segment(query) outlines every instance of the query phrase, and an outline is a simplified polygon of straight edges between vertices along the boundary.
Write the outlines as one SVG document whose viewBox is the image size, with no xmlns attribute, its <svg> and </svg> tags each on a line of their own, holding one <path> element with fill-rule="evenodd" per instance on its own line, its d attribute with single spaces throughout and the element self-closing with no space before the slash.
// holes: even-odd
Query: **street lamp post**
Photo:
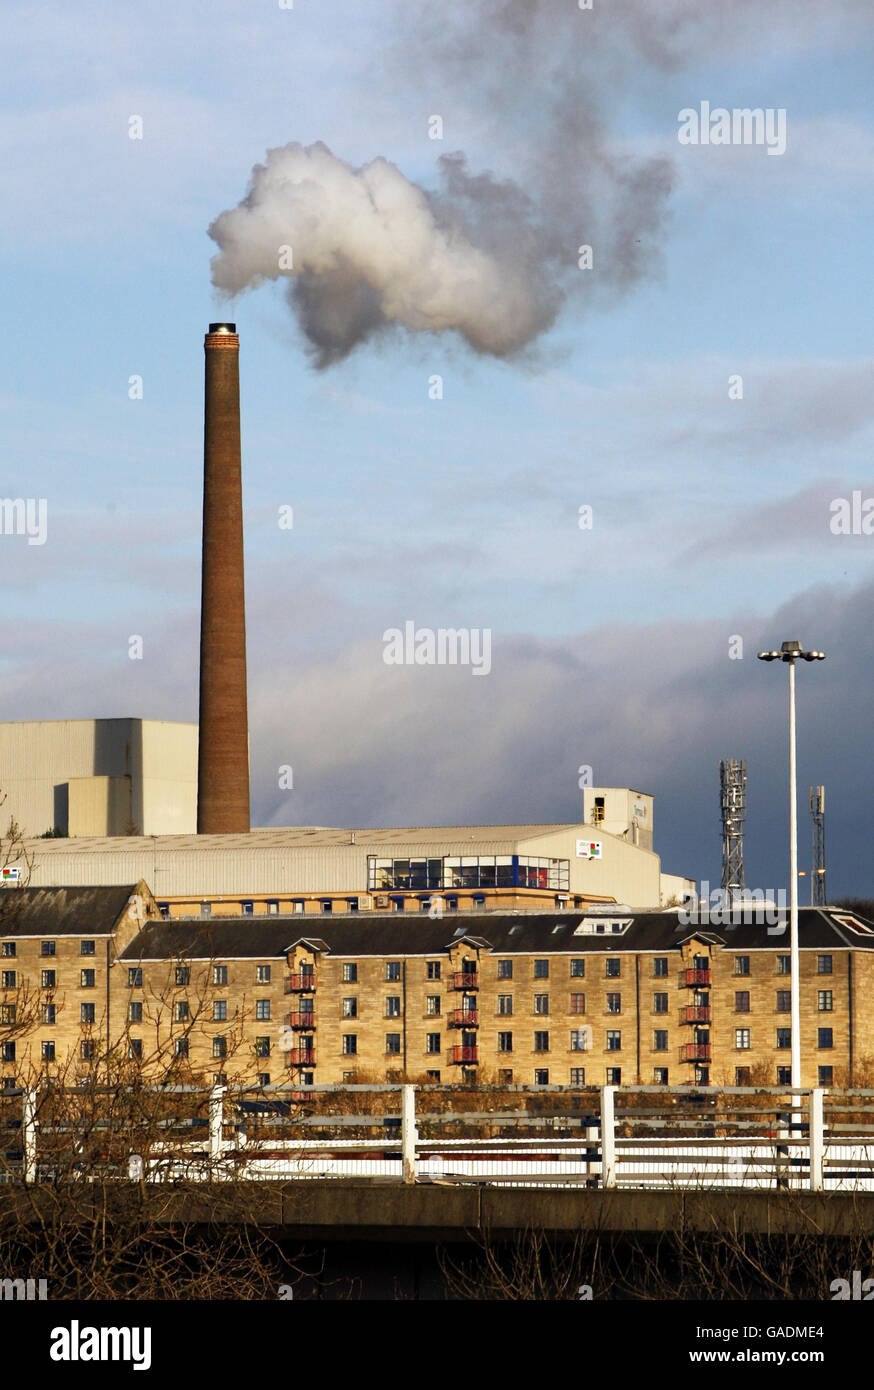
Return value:
<svg viewBox="0 0 874 1390">
<path fill-rule="evenodd" d="M 795 663 L 799 658 L 809 662 L 826 659 L 822 651 L 805 651 L 799 641 L 782 642 L 781 650 L 758 652 L 758 659 L 769 662 L 780 660 L 789 666 L 789 714 L 790 834 L 790 983 L 791 1005 L 790 1021 L 791 1041 L 791 1083 L 794 1089 L 801 1086 L 800 1014 L 800 971 L 798 935 L 797 808 L 796 771 Z M 793 1104 L 799 1102 L 796 1094 Z"/>
</svg>

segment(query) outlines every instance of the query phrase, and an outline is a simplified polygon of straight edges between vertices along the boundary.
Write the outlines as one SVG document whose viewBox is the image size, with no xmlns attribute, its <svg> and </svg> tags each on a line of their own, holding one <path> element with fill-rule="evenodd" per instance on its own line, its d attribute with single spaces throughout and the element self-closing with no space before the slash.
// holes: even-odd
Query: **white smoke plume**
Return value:
<svg viewBox="0 0 874 1390">
<path fill-rule="evenodd" d="M 237 207 L 221 213 L 208 230 L 220 249 L 212 261 L 213 284 L 228 296 L 281 277 L 314 364 L 322 369 L 389 331 L 458 334 L 475 352 L 508 358 L 521 354 L 549 327 L 570 295 L 590 305 L 608 306 L 660 268 L 665 216 L 675 174 L 671 157 L 637 155 L 615 136 L 617 110 L 645 91 L 650 101 L 663 75 L 751 42 L 759 50 L 781 51 L 788 42 L 852 41 L 871 37 L 870 0 L 734 0 L 595 0 L 590 11 L 569 0 L 454 0 L 437 7 L 403 4 L 398 9 L 396 52 L 384 61 L 400 84 L 423 84 L 448 98 L 453 89 L 500 126 L 511 179 L 470 173 L 463 153 L 439 158 L 436 189 L 424 190 L 383 157 L 355 169 L 320 143 L 273 149 L 253 171 L 248 192 Z M 577 256 L 582 245 L 593 247 L 594 270 L 582 273 Z M 674 116 L 659 110 L 659 129 L 670 129 Z"/>
</svg>

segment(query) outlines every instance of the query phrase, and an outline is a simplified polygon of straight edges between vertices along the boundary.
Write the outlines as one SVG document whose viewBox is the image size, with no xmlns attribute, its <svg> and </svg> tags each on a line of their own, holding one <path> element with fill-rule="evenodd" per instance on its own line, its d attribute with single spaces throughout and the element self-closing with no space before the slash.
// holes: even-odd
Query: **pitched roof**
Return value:
<svg viewBox="0 0 874 1390">
<path fill-rule="evenodd" d="M 5 888 L 0 891 L 0 936 L 7 937 L 109 936 L 138 887 L 137 883 L 127 886 L 33 887 Z"/>
<path fill-rule="evenodd" d="M 710 922 L 691 925 L 674 912 L 605 913 L 588 914 L 590 920 L 631 922 L 621 933 L 581 933 L 577 930 L 588 915 L 583 912 L 452 913 L 441 919 L 400 914 L 385 917 L 366 914 L 327 914 L 318 918 L 318 937 L 301 932 L 304 922 L 291 916 L 277 916 L 158 922 L 146 925 L 122 954 L 122 960 L 192 958 L 267 958 L 279 956 L 298 942 L 322 942 L 334 956 L 377 956 L 442 955 L 453 942 L 482 945 L 502 954 L 625 952 L 663 953 L 679 949 L 688 939 L 706 940 L 730 950 L 789 951 L 788 914 L 779 914 L 776 924 L 723 926 Z M 848 914 L 836 908 L 802 908 L 799 913 L 799 943 L 802 950 L 874 949 L 874 925 L 853 913 L 861 931 L 847 925 Z"/>
</svg>

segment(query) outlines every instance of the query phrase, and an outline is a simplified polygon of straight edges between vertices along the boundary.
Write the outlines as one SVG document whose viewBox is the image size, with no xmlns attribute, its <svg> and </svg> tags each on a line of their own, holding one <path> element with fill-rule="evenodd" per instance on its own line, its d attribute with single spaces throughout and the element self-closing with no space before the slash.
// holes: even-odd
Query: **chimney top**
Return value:
<svg viewBox="0 0 874 1390">
<path fill-rule="evenodd" d="M 209 323 L 209 334 L 220 333 L 236 334 L 236 324 L 228 322 L 221 322 L 219 323 Z"/>
</svg>

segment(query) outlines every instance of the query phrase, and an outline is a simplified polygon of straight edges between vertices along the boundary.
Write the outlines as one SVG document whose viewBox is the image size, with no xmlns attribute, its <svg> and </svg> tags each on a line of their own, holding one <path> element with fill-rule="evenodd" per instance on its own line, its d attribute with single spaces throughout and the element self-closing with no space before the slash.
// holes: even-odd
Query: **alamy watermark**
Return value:
<svg viewBox="0 0 874 1390">
<path fill-rule="evenodd" d="M 473 675 L 488 675 L 491 669 L 491 630 L 473 628 L 445 629 L 417 628 L 414 621 L 407 619 L 403 629 L 391 628 L 384 631 L 382 639 L 384 644 L 383 661 L 389 665 L 452 665 L 471 666 Z"/>
<path fill-rule="evenodd" d="M 47 1279 L 36 1280 L 32 1278 L 24 1279 L 19 1277 L 13 1278 L 0 1278 L 0 1301 L 48 1301 Z"/>
<path fill-rule="evenodd" d="M 678 113 L 678 142 L 684 145 L 765 145 L 768 155 L 783 155 L 787 146 L 786 108 L 711 108 L 710 101 L 701 101 L 699 109 L 685 108 Z"/>
<path fill-rule="evenodd" d="M 711 890 L 708 880 L 701 882 L 701 895 L 694 890 L 688 895 L 678 910 L 678 929 L 690 926 L 708 926 L 767 925 L 769 935 L 779 935 L 786 931 L 787 894 L 785 889 L 773 890 L 747 889 L 736 891 L 720 888 Z"/>
<path fill-rule="evenodd" d="M 27 535 L 29 545 L 44 545 L 47 537 L 47 498 L 0 498 L 0 535 Z"/>
</svg>

